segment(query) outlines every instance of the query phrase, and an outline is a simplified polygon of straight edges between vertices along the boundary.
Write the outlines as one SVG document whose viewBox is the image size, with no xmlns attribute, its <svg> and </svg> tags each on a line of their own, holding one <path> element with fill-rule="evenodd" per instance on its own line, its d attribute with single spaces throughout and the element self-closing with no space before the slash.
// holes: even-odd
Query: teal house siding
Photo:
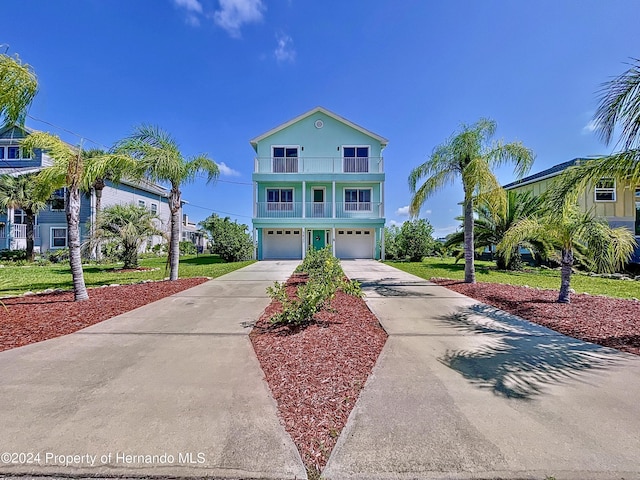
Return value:
<svg viewBox="0 0 640 480">
<path fill-rule="evenodd" d="M 257 259 L 303 258 L 309 248 L 331 247 L 335 255 L 341 258 L 384 258 L 384 164 L 382 154 L 388 140 L 322 107 L 317 107 L 255 138 L 250 142 L 256 153 L 254 164 L 254 208 L 253 223 Z"/>
</svg>

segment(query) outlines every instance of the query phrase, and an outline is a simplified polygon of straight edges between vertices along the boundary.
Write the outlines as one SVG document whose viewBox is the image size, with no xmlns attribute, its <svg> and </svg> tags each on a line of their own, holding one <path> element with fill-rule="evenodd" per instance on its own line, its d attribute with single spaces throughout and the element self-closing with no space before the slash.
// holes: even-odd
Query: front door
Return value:
<svg viewBox="0 0 640 480">
<path fill-rule="evenodd" d="M 312 244 L 314 249 L 317 250 L 321 249 L 325 247 L 325 231 L 323 230 L 313 230 L 312 233 Z"/>
<path fill-rule="evenodd" d="M 324 189 L 319 188 L 315 188 L 312 190 L 313 196 L 313 217 L 324 217 Z"/>
</svg>

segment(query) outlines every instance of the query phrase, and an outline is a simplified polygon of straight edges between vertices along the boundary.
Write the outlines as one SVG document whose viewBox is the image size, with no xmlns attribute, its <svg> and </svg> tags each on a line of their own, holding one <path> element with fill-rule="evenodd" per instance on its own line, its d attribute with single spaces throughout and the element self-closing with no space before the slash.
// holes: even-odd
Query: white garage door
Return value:
<svg viewBox="0 0 640 480">
<path fill-rule="evenodd" d="M 374 257 L 374 234 L 373 230 L 361 229 L 340 229 L 336 231 L 336 257 L 344 259 L 354 259 L 359 258 L 370 259 Z"/>
<path fill-rule="evenodd" d="M 301 251 L 302 247 L 302 234 L 301 229 L 263 229 L 263 246 L 262 253 L 263 259 L 301 259 L 302 255 Z"/>
</svg>

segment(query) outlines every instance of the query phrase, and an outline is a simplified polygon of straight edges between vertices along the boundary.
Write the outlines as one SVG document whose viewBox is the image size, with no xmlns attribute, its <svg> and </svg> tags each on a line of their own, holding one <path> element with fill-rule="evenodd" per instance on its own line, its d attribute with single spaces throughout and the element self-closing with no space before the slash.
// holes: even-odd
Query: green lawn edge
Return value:
<svg viewBox="0 0 640 480">
<path fill-rule="evenodd" d="M 505 284 L 555 290 L 559 292 L 560 282 L 560 272 L 556 270 L 533 268 L 528 268 L 524 271 L 510 272 L 496 270 L 494 262 L 476 261 L 476 281 L 481 282 Z M 640 282 L 592 277 L 582 274 L 573 274 L 571 280 L 571 287 L 578 293 L 587 293 L 591 295 L 603 295 L 617 298 L 636 299 L 640 298 Z M 431 278 L 445 278 L 462 281 L 464 277 L 464 261 L 460 261 L 456 264 L 454 258 L 429 257 L 420 262 L 404 262 L 386 261 L 385 264 L 427 280 Z"/>
<path fill-rule="evenodd" d="M 29 292 L 37 293 L 49 289 L 59 289 L 68 290 L 72 289 L 72 279 L 68 263 L 55 264 L 43 266 L 36 265 L 16 266 L 6 263 L 0 270 L 0 276 L 3 280 L 0 284 L 0 297 L 14 296 Z M 85 281 L 88 288 L 114 284 L 122 285 L 142 282 L 146 280 L 158 281 L 168 278 L 168 268 L 165 272 L 166 258 L 162 257 L 140 259 L 140 266 L 154 269 L 153 270 L 130 272 L 117 272 L 112 269 L 122 267 L 122 263 L 87 264 L 83 266 Z M 215 278 L 252 264 L 254 260 L 226 263 L 216 255 L 184 256 L 180 257 L 179 278 L 207 277 Z"/>
</svg>

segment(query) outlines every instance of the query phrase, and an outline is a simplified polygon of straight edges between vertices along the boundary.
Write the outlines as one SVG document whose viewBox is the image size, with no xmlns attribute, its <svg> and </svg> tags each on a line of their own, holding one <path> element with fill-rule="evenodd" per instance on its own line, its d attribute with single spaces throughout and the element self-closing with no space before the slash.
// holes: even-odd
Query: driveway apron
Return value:
<svg viewBox="0 0 640 480">
<path fill-rule="evenodd" d="M 343 268 L 348 277 L 362 281 L 367 303 L 390 336 L 322 474 L 325 479 L 450 479 L 527 478 L 588 479 L 640 478 L 640 357 L 570 338 L 493 308 L 412 275 L 375 261 L 344 261 Z"/>
<path fill-rule="evenodd" d="M 269 302 L 264 289 L 275 280 L 282 281 L 290 275 L 298 262 L 280 261 L 257 263 L 70 335 L 0 353 L 0 474 L 123 476 L 210 476 L 218 478 L 306 478 L 305 470 L 295 446 L 279 421 L 276 407 L 248 337 L 251 322 L 255 321 Z"/>
</svg>

